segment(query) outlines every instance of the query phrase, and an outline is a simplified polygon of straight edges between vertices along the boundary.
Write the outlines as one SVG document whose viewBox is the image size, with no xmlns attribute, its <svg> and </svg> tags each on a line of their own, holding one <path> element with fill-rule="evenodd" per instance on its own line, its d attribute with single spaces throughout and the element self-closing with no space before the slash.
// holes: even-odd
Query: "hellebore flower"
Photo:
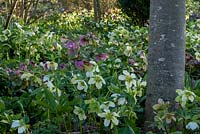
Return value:
<svg viewBox="0 0 200 134">
<path fill-rule="evenodd" d="M 185 90 L 178 89 L 175 91 L 179 94 L 178 95 L 175 100 L 180 103 L 182 107 L 186 107 L 185 106 L 188 100 L 191 102 L 193 102 L 195 97 L 197 96 L 191 91 L 187 90 Z"/>
<path fill-rule="evenodd" d="M 119 124 L 119 120 L 116 118 L 121 116 L 118 116 L 120 115 L 115 112 L 110 112 L 110 110 L 106 109 L 105 109 L 103 113 L 99 113 L 98 116 L 102 118 L 106 118 L 104 120 L 104 126 L 108 127 L 111 123 L 111 130 L 113 127 L 113 125 L 118 125 Z"/>
<path fill-rule="evenodd" d="M 65 69 L 67 65 L 65 63 L 61 63 L 63 64 L 60 64 L 60 68 L 64 70 Z"/>
<path fill-rule="evenodd" d="M 66 44 L 66 47 L 69 49 L 75 50 L 78 49 L 78 45 L 76 44 L 77 43 L 69 40 Z"/>
<path fill-rule="evenodd" d="M 132 47 L 131 46 L 127 46 L 124 52 L 124 54 L 128 57 L 130 57 L 132 53 Z"/>
<path fill-rule="evenodd" d="M 104 61 L 108 59 L 108 55 L 106 53 L 102 53 L 102 54 L 96 56 L 96 60 L 98 63 L 99 60 L 103 60 Z"/>
<path fill-rule="evenodd" d="M 76 106 L 73 108 L 75 108 L 73 112 L 74 112 L 74 114 L 78 115 L 79 120 L 85 120 L 86 118 L 86 116 L 84 110 L 81 108 Z"/>
<path fill-rule="evenodd" d="M 45 83 L 49 89 L 53 89 L 54 87 L 52 78 L 50 81 L 49 76 L 45 75 L 43 78 L 43 82 L 45 82 Z"/>
<path fill-rule="evenodd" d="M 110 107 L 113 108 L 115 107 L 115 103 L 111 101 L 108 101 L 104 102 L 104 103 L 100 105 L 100 108 L 105 110 L 105 109 L 109 110 Z"/>
<path fill-rule="evenodd" d="M 68 54 L 71 55 L 77 51 L 79 47 L 77 46 L 79 45 L 75 44 L 77 43 L 69 40 L 66 44 L 66 46 L 68 49 Z"/>
<path fill-rule="evenodd" d="M 136 86 L 136 79 L 135 81 L 136 75 L 132 73 L 130 73 L 126 70 L 123 70 L 123 75 L 119 75 L 118 79 L 122 81 L 125 81 L 125 84 L 127 88 L 128 89 L 132 87 L 132 85 Z"/>
<path fill-rule="evenodd" d="M 83 80 L 78 80 L 77 83 L 78 81 L 77 89 L 80 90 L 84 90 L 84 92 L 87 92 L 88 87 L 85 81 Z"/>
<path fill-rule="evenodd" d="M 106 84 L 105 80 L 101 77 L 103 76 L 97 75 L 93 75 L 95 76 L 91 77 L 88 83 L 88 84 L 92 85 L 90 84 L 96 84 L 94 85 L 98 88 L 96 89 L 101 89 L 103 84 Z"/>
<path fill-rule="evenodd" d="M 190 122 L 186 125 L 186 129 L 189 129 L 194 130 L 199 129 L 199 125 L 195 122 Z"/>
<path fill-rule="evenodd" d="M 18 134 L 20 134 L 25 133 L 26 129 L 27 129 L 25 123 L 24 124 L 23 120 L 13 120 L 11 127 L 12 128 L 17 128 L 18 130 Z"/>
<path fill-rule="evenodd" d="M 75 64 L 76 68 L 80 69 L 81 70 L 85 69 L 84 68 L 84 61 L 80 60 L 79 61 L 75 61 Z"/>
<path fill-rule="evenodd" d="M 87 36 L 81 35 L 80 37 L 80 41 L 79 39 L 80 46 L 86 46 L 86 44 L 90 41 L 85 37 Z"/>
</svg>

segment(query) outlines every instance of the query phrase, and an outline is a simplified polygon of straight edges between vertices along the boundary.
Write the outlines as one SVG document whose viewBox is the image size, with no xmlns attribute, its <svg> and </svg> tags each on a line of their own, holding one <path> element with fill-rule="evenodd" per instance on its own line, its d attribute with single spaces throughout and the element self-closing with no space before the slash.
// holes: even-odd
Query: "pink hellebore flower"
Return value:
<svg viewBox="0 0 200 134">
<path fill-rule="evenodd" d="M 79 47 L 77 46 L 79 45 L 75 44 L 77 43 L 69 40 L 66 45 L 66 46 L 68 49 L 68 54 L 71 55 L 78 50 Z"/>
<path fill-rule="evenodd" d="M 66 47 L 69 49 L 75 50 L 78 49 L 78 45 L 76 44 L 77 43 L 69 40 L 66 44 Z"/>
<path fill-rule="evenodd" d="M 128 60 L 129 64 L 134 65 L 135 61 L 132 59 L 130 59 Z"/>
</svg>

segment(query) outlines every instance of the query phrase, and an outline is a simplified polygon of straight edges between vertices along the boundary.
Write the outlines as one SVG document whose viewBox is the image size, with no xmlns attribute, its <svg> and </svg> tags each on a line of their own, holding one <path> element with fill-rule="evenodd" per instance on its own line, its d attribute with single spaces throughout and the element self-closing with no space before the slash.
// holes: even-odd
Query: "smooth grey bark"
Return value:
<svg viewBox="0 0 200 134">
<path fill-rule="evenodd" d="M 149 45 L 148 64 L 147 93 L 147 97 L 145 107 L 145 128 L 147 128 L 152 121 L 154 116 L 152 106 L 157 103 L 157 99 L 161 98 L 165 101 L 170 101 L 172 105 L 172 110 L 175 105 L 174 101 L 176 96 L 176 89 L 183 89 L 184 87 L 185 60 L 185 0 L 150 0 L 150 30 Z"/>
</svg>

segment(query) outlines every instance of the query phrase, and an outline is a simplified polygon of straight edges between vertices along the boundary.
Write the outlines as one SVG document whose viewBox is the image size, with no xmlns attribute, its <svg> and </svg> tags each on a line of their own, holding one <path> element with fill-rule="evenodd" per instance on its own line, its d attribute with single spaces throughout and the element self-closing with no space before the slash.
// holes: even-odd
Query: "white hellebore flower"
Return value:
<svg viewBox="0 0 200 134">
<path fill-rule="evenodd" d="M 20 80 L 24 80 L 24 78 L 27 82 L 30 78 L 30 77 L 35 76 L 33 74 L 29 73 L 25 73 L 23 74 L 22 74 L 20 78 L 22 79 Z"/>
<path fill-rule="evenodd" d="M 85 81 L 83 80 L 78 80 L 78 82 L 77 89 L 80 90 L 85 90 L 83 91 L 87 92 L 88 87 Z"/>
<path fill-rule="evenodd" d="M 199 129 L 199 125 L 195 122 L 190 122 L 186 125 L 186 129 L 194 130 Z"/>
<path fill-rule="evenodd" d="M 115 103 L 111 101 L 108 101 L 104 102 L 104 103 L 100 105 L 100 108 L 104 110 L 109 110 L 110 107 L 114 108 L 115 107 Z"/>
<path fill-rule="evenodd" d="M 79 120 L 85 120 L 86 118 L 86 116 L 84 110 L 82 108 L 75 106 L 75 108 L 73 112 L 74 112 L 74 114 L 78 115 Z"/>
<path fill-rule="evenodd" d="M 90 61 L 90 65 L 91 63 L 93 65 L 92 69 L 91 69 L 86 72 L 86 76 L 89 77 L 93 77 L 95 71 L 96 72 L 100 72 L 99 68 L 96 62 L 94 61 Z"/>
<path fill-rule="evenodd" d="M 25 124 L 20 120 L 13 120 L 11 127 L 12 128 L 18 128 L 18 134 L 24 133 L 26 130 L 27 129 Z"/>
<path fill-rule="evenodd" d="M 110 96 L 114 98 L 112 99 L 116 102 L 117 102 L 118 105 L 122 105 L 127 104 L 127 102 L 125 98 L 126 97 L 121 97 L 121 95 L 119 94 L 113 93 L 115 94 L 113 94 Z"/>
<path fill-rule="evenodd" d="M 93 71 L 94 72 L 100 72 L 99 68 L 96 62 L 94 61 L 90 61 L 90 65 L 91 64 L 94 66 Z"/>
<path fill-rule="evenodd" d="M 114 67 L 119 68 L 120 67 L 121 59 L 117 58 L 118 59 L 115 59 L 114 63 L 115 61 L 115 63 Z"/>
<path fill-rule="evenodd" d="M 72 77 L 71 82 L 73 84 L 77 84 L 79 80 L 77 76 L 78 75 L 73 75 L 73 79 Z"/>
<path fill-rule="evenodd" d="M 127 102 L 125 98 L 126 97 L 121 97 L 118 99 L 118 103 L 116 104 L 121 105 L 127 104 Z"/>
<path fill-rule="evenodd" d="M 124 54 L 128 57 L 130 57 L 132 53 L 132 47 L 131 46 L 127 46 L 124 52 Z"/>
<path fill-rule="evenodd" d="M 116 125 L 120 124 L 119 123 L 119 119 L 118 121 L 117 117 L 120 117 L 119 114 L 115 113 L 117 112 L 112 112 L 111 114 L 110 110 L 106 109 L 105 109 L 103 113 L 99 113 L 98 116 L 102 118 L 106 118 L 104 120 L 104 126 L 108 127 L 110 124 L 111 122 L 111 130 L 113 128 L 113 124 Z"/>
<path fill-rule="evenodd" d="M 132 85 L 136 86 L 136 79 L 135 81 L 136 75 L 132 73 L 130 74 L 127 70 L 123 70 L 123 75 L 119 75 L 118 79 L 122 81 L 125 81 L 126 88 L 128 89 L 132 87 Z"/>
<path fill-rule="evenodd" d="M 93 78 L 92 76 L 88 82 L 88 84 L 91 84 L 89 85 L 94 84 L 96 84 L 94 85 L 98 88 L 96 89 L 101 89 L 103 84 L 106 84 L 105 80 L 101 77 L 103 76 L 98 75 L 94 75 Z"/>
<path fill-rule="evenodd" d="M 185 90 L 177 89 L 176 91 L 178 94 L 177 98 L 176 96 L 176 101 L 180 103 L 182 107 L 186 107 L 185 106 L 188 100 L 191 102 L 193 102 L 195 97 L 197 96 L 191 91 L 187 90 Z"/>
<path fill-rule="evenodd" d="M 45 75 L 43 78 L 43 82 L 45 82 L 45 83 L 49 89 L 53 89 L 54 87 L 53 82 L 52 84 L 53 80 L 51 80 L 50 81 L 49 76 Z"/>
<path fill-rule="evenodd" d="M 57 70 L 58 66 L 58 64 L 52 61 L 52 62 L 47 61 L 46 64 L 48 69 L 55 70 Z"/>
<path fill-rule="evenodd" d="M 86 74 L 87 77 L 93 77 L 93 70 L 89 71 L 87 71 Z"/>
</svg>

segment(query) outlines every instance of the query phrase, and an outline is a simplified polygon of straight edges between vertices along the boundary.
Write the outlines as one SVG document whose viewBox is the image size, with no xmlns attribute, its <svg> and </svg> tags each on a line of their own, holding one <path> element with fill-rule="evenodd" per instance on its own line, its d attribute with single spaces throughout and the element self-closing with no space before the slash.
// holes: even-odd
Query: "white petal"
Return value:
<svg viewBox="0 0 200 134">
<path fill-rule="evenodd" d="M 87 92 L 88 87 L 87 84 L 84 88 L 84 92 Z"/>
<path fill-rule="evenodd" d="M 118 113 L 114 112 L 113 111 L 113 115 L 116 117 L 120 117 Z"/>
<path fill-rule="evenodd" d="M 126 75 L 130 75 L 130 74 L 127 70 L 123 70 L 123 74 Z"/>
<path fill-rule="evenodd" d="M 95 72 L 100 72 L 99 67 L 97 65 L 95 70 L 97 71 Z"/>
<path fill-rule="evenodd" d="M 132 78 L 136 78 L 136 75 L 132 73 L 131 76 Z"/>
<path fill-rule="evenodd" d="M 199 129 L 199 125 L 195 122 L 190 122 L 186 125 L 186 129 L 191 129 L 192 130 Z"/>
<path fill-rule="evenodd" d="M 94 78 L 90 78 L 90 81 L 89 79 L 88 84 L 95 84 L 95 79 Z"/>
<path fill-rule="evenodd" d="M 127 88 L 131 88 L 132 86 L 132 82 L 125 82 L 125 84 Z"/>
<path fill-rule="evenodd" d="M 186 95 L 182 95 L 182 101 L 185 102 L 187 101 L 187 96 Z"/>
<path fill-rule="evenodd" d="M 21 127 L 19 127 L 18 130 L 18 134 L 20 134 L 24 132 L 25 132 L 26 128 L 23 126 Z"/>
<path fill-rule="evenodd" d="M 136 88 L 137 84 L 136 80 L 132 80 L 132 86 L 133 84 Z"/>
<path fill-rule="evenodd" d="M 71 83 L 74 84 L 78 83 L 78 79 L 77 76 L 75 76 L 71 79 Z"/>
<path fill-rule="evenodd" d="M 21 126 L 20 123 L 20 121 L 18 120 L 13 120 L 11 127 L 11 128 L 15 128 Z"/>
<path fill-rule="evenodd" d="M 51 90 L 54 86 L 53 84 L 52 81 L 48 81 L 47 84 L 47 85 Z"/>
<path fill-rule="evenodd" d="M 105 119 L 104 122 L 104 126 L 107 126 L 105 127 L 109 126 L 110 122 L 110 120 Z"/>
<path fill-rule="evenodd" d="M 126 78 L 126 76 L 124 75 L 119 75 L 118 79 L 121 80 L 125 80 Z"/>
<path fill-rule="evenodd" d="M 90 72 L 86 72 L 86 76 L 89 77 L 93 77 L 93 72 L 91 70 Z"/>
<path fill-rule="evenodd" d="M 110 101 L 109 103 L 109 107 L 115 107 L 115 104 L 114 103 Z"/>
<path fill-rule="evenodd" d="M 102 109 L 109 109 L 109 107 L 104 104 L 101 104 L 100 107 Z"/>
<path fill-rule="evenodd" d="M 115 93 L 110 96 L 112 97 L 117 97 L 121 95 L 119 94 Z"/>
<path fill-rule="evenodd" d="M 96 82 L 96 85 L 97 89 L 101 89 L 102 87 L 102 82 Z"/>
<path fill-rule="evenodd" d="M 49 81 L 49 78 L 46 74 L 43 78 L 44 83 L 45 81 Z"/>
<path fill-rule="evenodd" d="M 194 97 L 191 95 L 187 97 L 189 98 L 188 99 L 192 102 L 194 101 Z"/>
<path fill-rule="evenodd" d="M 79 90 L 83 90 L 85 88 L 80 84 L 82 83 L 78 82 L 77 89 Z"/>
<path fill-rule="evenodd" d="M 102 83 L 105 84 L 107 83 L 105 81 L 102 77 Z"/>
<path fill-rule="evenodd" d="M 118 105 L 124 105 L 126 101 L 127 100 L 123 97 L 124 98 L 119 98 L 118 101 Z"/>
<path fill-rule="evenodd" d="M 142 83 L 141 81 L 141 86 L 146 86 L 147 84 L 146 80 L 145 82 L 144 80 Z"/>
<path fill-rule="evenodd" d="M 110 113 L 110 110 L 109 109 L 105 109 L 103 110 L 107 113 Z"/>
<path fill-rule="evenodd" d="M 118 125 L 119 122 L 116 117 L 113 117 L 112 120 L 113 124 Z"/>
<path fill-rule="evenodd" d="M 99 113 L 98 116 L 102 118 L 105 117 L 105 113 Z"/>
</svg>

